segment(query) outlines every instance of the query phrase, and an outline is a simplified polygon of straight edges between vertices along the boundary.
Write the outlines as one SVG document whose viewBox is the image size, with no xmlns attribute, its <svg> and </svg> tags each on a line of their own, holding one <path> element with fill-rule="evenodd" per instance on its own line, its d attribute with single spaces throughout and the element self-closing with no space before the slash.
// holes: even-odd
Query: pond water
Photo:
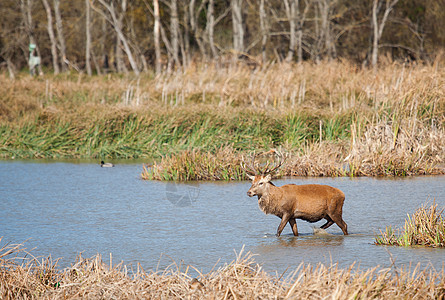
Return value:
<svg viewBox="0 0 445 300">
<path fill-rule="evenodd" d="M 113 168 L 102 168 L 96 163 L 72 162 L 0 161 L 0 236 L 4 237 L 0 246 L 8 242 L 15 243 L 25 242 L 25 246 L 34 256 L 49 256 L 60 259 L 59 266 L 68 266 L 75 261 L 76 255 L 81 252 L 84 257 L 91 257 L 99 253 L 107 263 L 111 252 L 113 263 L 122 262 L 126 265 L 135 267 L 138 262 L 147 270 L 163 269 L 174 261 L 178 264 L 191 265 L 204 272 L 210 271 L 214 265 L 231 262 L 242 248 L 256 254 L 255 259 L 266 270 L 280 273 L 287 269 L 294 270 L 303 261 L 307 263 L 337 263 L 342 267 L 348 267 L 356 260 L 361 269 L 377 266 L 388 267 L 393 263 L 399 267 L 420 263 L 422 267 L 432 266 L 437 269 L 442 269 L 445 256 L 445 249 L 386 247 L 373 245 L 375 235 L 387 226 L 402 227 L 406 216 L 425 203 L 432 204 L 434 200 L 440 207 L 445 207 L 445 176 L 431 176 L 407 178 L 293 178 L 273 181 L 278 186 L 289 183 L 304 184 L 314 183 L 331 185 L 342 190 L 346 196 L 342 215 L 348 226 L 349 236 L 343 236 L 340 229 L 334 224 L 327 231 L 332 235 L 324 236 L 314 235 L 312 227 L 322 225 L 323 221 L 312 224 L 297 219 L 300 236 L 294 238 L 288 225 L 284 230 L 282 236 L 278 238 L 274 235 L 280 222 L 279 218 L 265 214 L 259 210 L 256 197 L 249 198 L 246 194 L 251 182 L 215 182 L 173 183 L 140 180 L 141 164 L 119 163 Z"/>
</svg>

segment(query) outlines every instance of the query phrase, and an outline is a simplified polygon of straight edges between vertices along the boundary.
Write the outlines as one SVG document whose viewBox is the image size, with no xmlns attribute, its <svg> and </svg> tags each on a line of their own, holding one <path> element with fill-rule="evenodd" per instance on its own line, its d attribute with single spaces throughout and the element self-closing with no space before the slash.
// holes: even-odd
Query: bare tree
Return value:
<svg viewBox="0 0 445 300">
<path fill-rule="evenodd" d="M 156 74 L 160 74 L 161 72 L 161 59 L 160 38 L 160 22 L 159 9 L 159 5 L 158 0 L 153 0 L 154 18 L 154 34 L 155 54 L 155 64 Z"/>
<path fill-rule="evenodd" d="M 320 52 L 320 48 L 324 48 L 324 52 L 329 59 L 335 58 L 337 54 L 336 53 L 336 48 L 332 34 L 331 21 L 332 8 L 336 4 L 337 0 L 318 0 L 318 9 L 320 13 L 320 17 L 321 29 L 318 38 L 317 56 L 316 58 L 318 61 Z"/>
<path fill-rule="evenodd" d="M 86 20 L 85 31 L 86 29 L 86 43 L 85 56 L 85 60 L 87 73 L 90 77 L 92 74 L 91 61 L 91 12 L 89 0 L 85 0 Z"/>
<path fill-rule="evenodd" d="M 60 63 L 62 67 L 62 72 L 68 71 L 67 70 L 67 63 L 68 61 L 66 55 L 66 45 L 64 36 L 63 32 L 62 19 L 60 11 L 60 0 L 54 0 L 54 10 L 56 22 L 56 29 L 58 42 L 59 46 L 60 56 Z"/>
<path fill-rule="evenodd" d="M 171 0 L 169 5 L 170 11 L 170 29 L 171 37 L 172 55 L 176 65 L 180 67 L 179 52 L 179 24 L 178 15 L 177 0 Z"/>
<path fill-rule="evenodd" d="M 131 66 L 135 74 L 139 76 L 140 72 L 138 66 L 135 60 L 128 41 L 126 37 L 123 32 L 123 18 L 126 12 L 127 8 L 127 0 L 120 1 L 122 12 L 118 13 L 114 5 L 114 2 L 107 3 L 105 0 L 98 0 L 101 5 L 106 9 L 106 12 L 103 11 L 96 6 L 92 6 L 95 10 L 103 16 L 109 23 L 113 25 L 117 36 L 117 42 L 116 44 L 117 48 L 117 52 L 116 56 L 119 57 L 118 51 L 120 51 L 120 45 L 122 45 Z"/>
<path fill-rule="evenodd" d="M 285 9 L 287 18 L 289 23 L 289 46 L 288 53 L 286 59 L 287 62 L 291 62 L 293 59 L 295 51 L 296 39 L 295 29 L 296 29 L 295 25 L 296 19 L 296 4 L 294 0 L 290 0 L 291 2 L 290 4 L 288 0 L 284 0 Z"/>
<path fill-rule="evenodd" d="M 373 39 L 371 61 L 372 66 L 375 68 L 377 67 L 378 57 L 378 53 L 379 43 L 382 36 L 383 30 L 387 21 L 389 15 L 395 5 L 397 4 L 398 0 L 374 0 L 372 10 L 372 17 Z M 382 6 L 382 2 L 385 2 L 385 10 L 382 17 L 379 23 L 378 18 L 379 12 Z"/>
<path fill-rule="evenodd" d="M 210 48 L 213 56 L 213 58 L 219 57 L 218 56 L 214 40 L 214 29 L 215 25 L 214 8 L 214 0 L 209 0 L 207 12 L 207 19 L 206 30 Z"/>
<path fill-rule="evenodd" d="M 208 0 L 206 19 L 206 24 L 205 33 L 206 31 L 205 39 L 208 44 L 210 48 L 210 52 L 212 53 L 213 58 L 217 58 L 219 56 L 218 51 L 215 40 L 214 34 L 215 30 L 215 26 L 230 12 L 231 8 L 228 7 L 218 16 L 215 15 L 215 4 L 214 0 Z M 206 0 L 202 2 L 207 2 Z"/>
<path fill-rule="evenodd" d="M 196 1 L 197 0 L 190 0 L 189 10 L 190 22 L 191 29 L 194 35 L 194 37 L 202 56 L 205 61 L 207 57 L 207 56 L 205 47 L 203 39 L 203 35 L 202 30 L 199 26 L 198 22 L 198 18 L 200 14 L 204 7 L 205 1 L 201 1 L 201 2 L 197 9 L 195 9 Z"/>
<path fill-rule="evenodd" d="M 57 43 L 54 32 L 53 26 L 52 13 L 51 8 L 47 0 L 42 0 L 42 2 L 45 8 L 47 16 L 47 29 L 51 44 L 51 50 L 53 63 L 54 73 L 57 74 L 60 72 L 58 61 L 57 48 Z"/>
<path fill-rule="evenodd" d="M 244 33 L 242 13 L 242 6 L 243 0 L 231 0 L 232 19 L 233 31 L 233 45 L 234 51 L 238 54 L 244 52 Z"/>
<path fill-rule="evenodd" d="M 285 61 L 292 61 L 296 51 L 297 54 L 297 61 L 300 62 L 303 60 L 303 30 L 304 24 L 306 20 L 306 16 L 308 12 L 310 7 L 310 3 L 305 0 L 304 3 L 304 8 L 302 12 L 300 9 L 301 2 L 298 0 L 284 0 L 285 7 L 290 29 L 290 35 L 289 50 Z M 295 46 L 297 48 L 295 52 Z"/>
<path fill-rule="evenodd" d="M 269 31 L 267 20 L 267 16 L 265 6 L 265 0 L 261 0 L 260 3 L 259 9 L 260 25 L 261 34 L 262 38 L 261 43 L 261 47 L 262 63 L 266 62 L 266 44 L 268 39 Z"/>
<path fill-rule="evenodd" d="M 187 66 L 191 60 L 190 45 L 190 26 L 189 28 L 190 20 L 189 9 L 186 5 L 183 10 L 183 25 L 184 29 L 183 31 L 182 46 L 180 47 L 183 47 L 182 54 L 183 66 Z M 189 3 L 189 0 L 185 2 Z"/>
</svg>

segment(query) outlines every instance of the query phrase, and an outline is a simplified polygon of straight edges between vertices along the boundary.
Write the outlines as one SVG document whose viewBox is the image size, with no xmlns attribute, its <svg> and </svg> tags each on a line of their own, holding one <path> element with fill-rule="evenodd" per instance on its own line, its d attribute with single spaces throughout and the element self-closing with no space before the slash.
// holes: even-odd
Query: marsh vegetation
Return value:
<svg viewBox="0 0 445 300">
<path fill-rule="evenodd" d="M 443 215 L 444 208 L 440 209 L 436 203 L 429 206 L 424 205 L 419 208 L 411 215 L 408 214 L 403 228 L 395 230 L 390 226 L 386 227 L 386 230 L 376 237 L 375 242 L 378 245 L 414 246 L 445 247 L 445 219 Z"/>
<path fill-rule="evenodd" d="M 115 75 L 92 77 L 65 74 L 33 78 L 23 75 L 11 81 L 2 73 L 0 91 L 3 96 L 0 105 L 0 158 L 82 158 L 101 159 L 124 158 L 145 158 L 158 162 L 142 174 L 143 178 L 184 180 L 197 179 L 241 179 L 237 164 L 242 155 L 253 150 L 260 151 L 278 147 L 291 156 L 280 175 L 327 176 L 397 176 L 444 173 L 445 142 L 445 96 L 442 88 L 445 84 L 445 74 L 439 60 L 435 64 L 412 66 L 393 64 L 382 67 L 378 73 L 343 62 L 327 62 L 320 65 L 306 64 L 277 64 L 254 70 L 242 65 L 230 65 L 226 67 L 195 65 L 181 72 L 155 76 L 143 75 L 139 77 Z"/>
<path fill-rule="evenodd" d="M 328 265 L 313 265 L 301 263 L 297 269 L 285 274 L 273 275 L 265 271 L 256 263 L 252 254 L 241 250 L 233 261 L 204 274 L 192 266 L 173 263 L 165 271 L 145 270 L 139 265 L 131 270 L 121 263 L 113 264 L 111 255 L 107 264 L 100 255 L 90 258 L 83 258 L 80 254 L 71 266 L 63 269 L 58 266 L 58 260 L 49 257 L 45 258 L 32 257 L 21 244 L 9 244 L 0 248 L 0 294 L 3 299 L 41 299 L 45 298 L 58 299 L 99 298 L 171 298 L 178 299 L 191 298 L 195 299 L 204 298 L 285 298 L 330 297 L 334 299 L 357 298 L 405 298 L 442 299 L 444 294 L 444 280 L 443 271 L 413 269 L 413 270 L 384 269 L 377 267 L 366 270 L 362 270 L 353 264 L 349 268 L 341 269 L 336 264 Z M 23 256 L 30 257 L 23 260 Z"/>
</svg>

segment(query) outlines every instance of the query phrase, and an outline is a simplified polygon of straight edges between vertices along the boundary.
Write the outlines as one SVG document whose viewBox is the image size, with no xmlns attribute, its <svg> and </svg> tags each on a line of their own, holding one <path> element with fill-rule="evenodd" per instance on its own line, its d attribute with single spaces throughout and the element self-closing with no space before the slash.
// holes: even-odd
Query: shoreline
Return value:
<svg viewBox="0 0 445 300">
<path fill-rule="evenodd" d="M 22 244 L 9 244 L 0 248 L 0 294 L 3 299 L 32 298 L 70 299 L 85 298 L 138 298 L 165 297 L 178 299 L 189 298 L 243 298 L 262 297 L 271 298 L 332 297 L 336 299 L 354 298 L 393 298 L 420 297 L 424 299 L 441 299 L 445 285 L 444 270 L 420 269 L 416 266 L 411 270 L 376 267 L 362 270 L 355 262 L 346 268 L 339 268 L 337 264 L 325 265 L 320 263 L 316 265 L 302 263 L 294 270 L 289 270 L 287 273 L 272 275 L 255 262 L 252 253 L 241 250 L 233 261 L 204 274 L 192 266 L 182 266 L 175 263 L 162 272 L 145 270 L 138 264 L 133 274 L 123 263 L 109 265 L 102 261 L 100 254 L 90 258 L 83 258 L 79 255 L 71 266 L 61 270 L 57 265 L 58 260 L 50 257 L 39 260 L 31 255 L 27 261 L 20 263 L 19 254 L 24 252 Z M 191 271 L 197 273 L 196 277 L 191 276 Z M 7 255 L 16 257 L 16 259 L 9 259 Z"/>
</svg>

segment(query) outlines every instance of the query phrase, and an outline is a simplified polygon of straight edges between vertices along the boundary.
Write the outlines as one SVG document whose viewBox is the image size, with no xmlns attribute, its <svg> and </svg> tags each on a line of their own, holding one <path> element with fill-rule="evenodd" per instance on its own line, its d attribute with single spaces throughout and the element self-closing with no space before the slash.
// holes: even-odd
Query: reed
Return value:
<svg viewBox="0 0 445 300">
<path fill-rule="evenodd" d="M 142 179 L 149 180 L 169 180 L 178 181 L 201 180 L 241 180 L 245 179 L 245 175 L 240 167 L 241 157 L 235 154 L 231 147 L 217 149 L 216 154 L 198 151 L 186 151 L 178 155 L 167 157 L 163 157 L 159 164 L 155 162 L 152 166 L 145 164 L 141 175 Z"/>
<path fill-rule="evenodd" d="M 109 264 L 105 263 L 100 255 L 84 259 L 80 254 L 70 267 L 62 269 L 58 266 L 58 261 L 50 258 L 40 258 L 20 259 L 25 254 L 30 255 L 22 245 L 7 245 L 0 248 L 0 298 L 5 299 L 37 299 L 122 298 L 129 299 L 152 298 L 187 299 L 245 299 L 258 298 L 277 299 L 300 298 L 361 299 L 375 298 L 396 299 L 418 298 L 425 299 L 443 299 L 445 282 L 444 271 L 437 271 L 430 269 L 421 270 L 419 266 L 413 269 L 384 269 L 377 267 L 361 270 L 353 264 L 347 268 L 341 268 L 336 264 L 326 265 L 322 264 L 312 265 L 301 263 L 298 268 L 285 277 L 271 274 L 262 269 L 255 261 L 252 253 L 241 250 L 233 261 L 204 274 L 192 266 L 173 263 L 164 270 L 146 271 L 139 264 L 132 269 L 122 264 L 113 264 L 111 254 Z M 192 278 L 192 272 L 198 276 Z"/>
<path fill-rule="evenodd" d="M 430 133 L 426 134 L 426 130 L 419 125 L 416 130 L 421 133 L 414 138 L 407 137 L 403 130 L 399 132 L 395 144 L 390 125 L 377 124 L 379 125 L 369 125 L 364 130 L 363 137 L 351 137 L 351 141 L 326 141 L 310 143 L 302 142 L 299 148 L 289 148 L 284 150 L 288 157 L 276 177 L 289 176 L 325 176 L 329 177 L 346 176 L 354 177 L 359 176 L 395 176 L 430 175 L 445 174 L 445 168 L 440 164 L 444 163 L 441 158 L 445 155 L 443 141 Z M 189 151 L 164 156 L 160 162 L 150 166 L 145 165 L 141 175 L 143 179 L 154 180 L 245 180 L 249 178 L 245 174 L 239 172 L 239 163 L 246 152 L 228 146 L 211 152 L 199 150 Z M 383 130 L 388 132 L 386 134 L 381 132 Z"/>
<path fill-rule="evenodd" d="M 157 168 L 162 165 L 163 173 L 168 172 L 168 160 L 187 161 L 179 158 L 190 153 L 218 156 L 218 148 L 233 147 L 234 158 L 253 150 L 259 151 L 280 146 L 293 156 L 284 174 L 318 176 L 399 176 L 444 173 L 445 139 L 445 72 L 438 61 L 431 65 L 410 66 L 394 64 L 381 67 L 378 73 L 343 62 L 327 62 L 319 65 L 307 64 L 273 64 L 254 70 L 242 65 L 192 65 L 183 71 L 153 77 L 146 74 L 139 77 L 113 75 L 88 77 L 83 75 L 66 74 L 33 78 L 23 74 L 12 80 L 0 73 L 0 158 L 145 158 L 158 161 Z M 186 174 L 163 176 L 170 178 L 194 178 Z M 237 178 L 231 175 L 222 176 L 218 178 Z"/>
<path fill-rule="evenodd" d="M 380 233 L 380 235 L 375 237 L 375 244 L 380 245 L 412 246 L 416 245 L 432 247 L 445 247 L 445 219 L 442 214 L 445 209 L 438 209 L 437 204 L 433 204 L 428 207 L 424 205 L 415 211 L 411 216 L 408 214 L 403 230 L 394 230 L 391 226 L 387 227 L 385 231 Z"/>
</svg>

